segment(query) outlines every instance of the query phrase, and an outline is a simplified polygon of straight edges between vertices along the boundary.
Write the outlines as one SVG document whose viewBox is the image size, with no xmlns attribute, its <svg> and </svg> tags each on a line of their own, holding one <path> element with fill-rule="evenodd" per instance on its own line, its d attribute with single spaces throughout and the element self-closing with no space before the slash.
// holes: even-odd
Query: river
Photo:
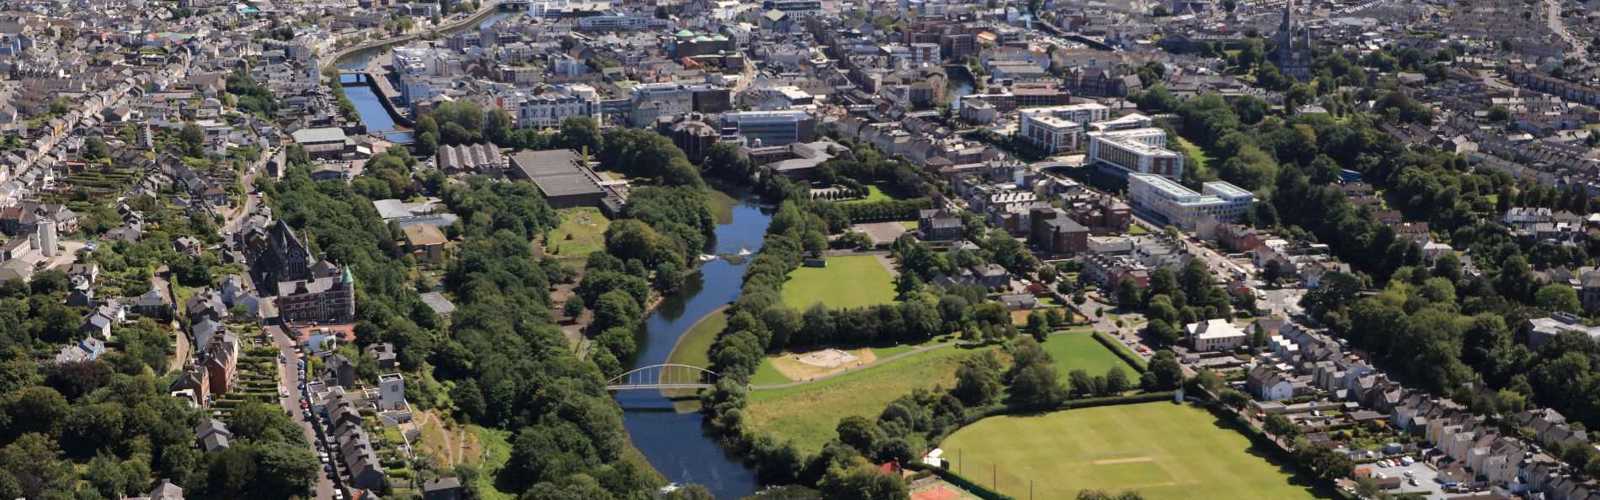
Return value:
<svg viewBox="0 0 1600 500">
<path fill-rule="evenodd" d="M 671 401 L 654 391 L 623 391 L 615 397 L 624 410 L 624 421 L 634 446 L 646 456 L 653 467 L 673 482 L 702 484 L 718 498 L 739 498 L 753 493 L 758 486 L 753 472 L 735 458 L 730 458 L 710 436 L 704 435 L 700 413 L 676 413 Z M 644 340 L 634 367 L 664 363 L 680 337 L 703 317 L 737 298 L 742 288 L 742 278 L 748 259 L 736 264 L 719 259 L 703 264 L 679 293 L 669 297 L 646 318 Z M 731 254 L 744 249 L 758 252 L 771 217 L 752 204 L 741 202 L 734 207 L 731 223 L 716 226 L 715 254 Z"/>
</svg>

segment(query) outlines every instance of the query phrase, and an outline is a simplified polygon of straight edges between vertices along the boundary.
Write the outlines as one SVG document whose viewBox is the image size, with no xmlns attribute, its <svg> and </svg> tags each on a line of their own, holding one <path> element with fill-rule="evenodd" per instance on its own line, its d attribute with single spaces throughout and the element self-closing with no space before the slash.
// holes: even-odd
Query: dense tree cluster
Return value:
<svg viewBox="0 0 1600 500">
<path fill-rule="evenodd" d="M 270 117 L 276 112 L 277 106 L 276 98 L 269 89 L 255 81 L 246 71 L 236 71 L 228 76 L 225 82 L 227 92 L 234 96 L 236 108 L 262 116 Z"/>
</svg>

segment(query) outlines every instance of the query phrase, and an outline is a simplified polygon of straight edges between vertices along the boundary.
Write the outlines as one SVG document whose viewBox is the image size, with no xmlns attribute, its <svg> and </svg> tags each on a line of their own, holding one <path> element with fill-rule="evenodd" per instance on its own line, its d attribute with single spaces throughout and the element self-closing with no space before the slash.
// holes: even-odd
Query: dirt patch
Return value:
<svg viewBox="0 0 1600 500">
<path fill-rule="evenodd" d="M 790 380 L 803 381 L 869 365 L 877 359 L 872 350 L 864 348 L 848 351 L 829 349 L 807 353 L 788 353 L 772 359 L 773 367 Z"/>
</svg>

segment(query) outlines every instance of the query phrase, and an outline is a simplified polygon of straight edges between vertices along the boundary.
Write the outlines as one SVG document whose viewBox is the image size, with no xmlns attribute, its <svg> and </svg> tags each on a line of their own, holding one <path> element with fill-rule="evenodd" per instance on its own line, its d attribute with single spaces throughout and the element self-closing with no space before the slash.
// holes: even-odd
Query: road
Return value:
<svg viewBox="0 0 1600 500">
<path fill-rule="evenodd" d="M 1573 48 L 1566 53 L 1584 64 L 1588 61 L 1586 44 L 1582 39 L 1571 34 L 1563 22 L 1561 15 L 1561 0 L 1544 0 L 1544 8 L 1546 15 L 1548 27 L 1552 32 L 1565 41 Z"/>
<path fill-rule="evenodd" d="M 264 328 L 271 336 L 273 341 L 278 347 L 280 354 L 278 365 L 280 377 L 280 392 L 289 396 L 280 398 L 280 404 L 295 423 L 299 424 L 308 443 L 318 442 L 317 434 L 313 428 L 313 423 L 305 418 L 308 412 L 302 409 L 299 402 L 301 374 L 298 368 L 298 354 L 295 348 L 295 343 L 279 326 L 268 326 Z M 335 486 L 328 476 L 319 470 L 318 479 L 315 487 L 317 499 L 332 499 Z M 313 445 L 312 451 L 316 454 L 316 449 Z"/>
<path fill-rule="evenodd" d="M 437 26 L 427 27 L 402 35 L 368 42 L 342 49 L 336 52 L 333 57 L 321 60 L 324 68 L 336 65 L 338 61 L 351 54 L 380 47 L 406 42 L 415 39 L 424 34 L 431 32 L 443 34 L 471 24 L 481 22 L 483 18 L 498 9 L 500 2 L 492 1 L 483 5 L 479 10 L 468 17 L 460 20 L 448 22 Z"/>
</svg>

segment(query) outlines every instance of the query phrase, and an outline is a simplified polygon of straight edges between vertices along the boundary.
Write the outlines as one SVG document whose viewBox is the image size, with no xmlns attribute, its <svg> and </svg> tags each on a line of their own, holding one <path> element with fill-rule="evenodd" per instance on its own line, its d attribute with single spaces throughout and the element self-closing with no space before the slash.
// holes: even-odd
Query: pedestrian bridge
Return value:
<svg viewBox="0 0 1600 500">
<path fill-rule="evenodd" d="M 607 391 L 682 389 L 708 389 L 713 387 L 720 375 L 704 368 L 688 365 L 668 363 L 643 366 L 620 374 L 607 381 Z"/>
</svg>

